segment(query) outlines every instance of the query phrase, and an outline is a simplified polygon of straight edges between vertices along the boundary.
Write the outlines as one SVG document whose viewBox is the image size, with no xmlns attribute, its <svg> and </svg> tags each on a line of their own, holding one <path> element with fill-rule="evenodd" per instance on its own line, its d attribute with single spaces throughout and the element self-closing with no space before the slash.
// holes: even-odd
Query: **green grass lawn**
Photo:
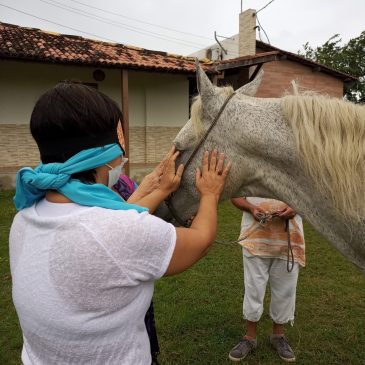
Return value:
<svg viewBox="0 0 365 365">
<path fill-rule="evenodd" d="M 198 364 L 234 364 L 227 359 L 228 351 L 237 343 L 243 333 L 242 305 L 243 291 L 242 256 L 240 246 L 216 244 L 207 257 L 189 271 L 179 276 L 162 279 L 157 283 L 154 300 L 157 326 L 161 350 L 160 360 L 162 364 Z M 334 365 L 365 365 L 365 278 L 307 224 L 305 230 L 307 250 L 307 268 L 301 271 L 297 293 L 297 305 L 295 325 L 287 328 L 287 334 L 297 355 L 297 364 L 315 365 L 319 364 Z M 11 200 L 13 192 L 1 192 L 0 200 L 0 365 L 20 364 L 20 354 L 22 343 L 21 332 L 11 298 L 11 282 L 8 253 L 8 235 L 11 222 L 15 212 Z M 259 349 L 242 363 L 260 365 L 282 364 L 283 363 L 270 348 L 268 342 L 271 326 L 268 313 L 268 296 L 265 305 L 266 309 L 259 327 Z M 234 240 L 238 237 L 241 213 L 229 204 L 222 204 L 219 210 L 219 239 Z"/>
</svg>

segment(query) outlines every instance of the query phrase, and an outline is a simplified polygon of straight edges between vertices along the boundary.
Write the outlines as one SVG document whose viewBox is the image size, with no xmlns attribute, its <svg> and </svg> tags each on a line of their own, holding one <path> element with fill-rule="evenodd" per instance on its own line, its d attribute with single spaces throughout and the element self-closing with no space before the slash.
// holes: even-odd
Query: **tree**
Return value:
<svg viewBox="0 0 365 365">
<path fill-rule="evenodd" d="M 341 45 L 342 41 L 339 34 L 336 34 L 321 46 L 314 48 L 311 47 L 308 42 L 303 46 L 303 51 L 298 51 L 298 54 L 318 63 L 332 68 L 336 70 L 359 78 L 358 82 L 349 83 L 345 84 L 345 98 L 356 103 L 365 103 L 365 31 L 363 31 L 359 37 L 351 39 L 347 44 Z"/>
</svg>

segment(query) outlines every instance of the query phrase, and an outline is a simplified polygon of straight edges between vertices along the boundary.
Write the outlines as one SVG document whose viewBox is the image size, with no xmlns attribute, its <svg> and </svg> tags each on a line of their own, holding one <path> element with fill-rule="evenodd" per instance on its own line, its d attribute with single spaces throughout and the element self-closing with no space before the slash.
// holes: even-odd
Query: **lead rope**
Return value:
<svg viewBox="0 0 365 365">
<path fill-rule="evenodd" d="M 287 240 L 288 244 L 287 253 L 287 272 L 291 273 L 294 267 L 294 258 L 293 249 L 291 244 L 290 227 L 289 228 L 290 223 L 290 219 L 286 219 L 285 222 L 285 230 L 287 233 Z M 289 269 L 289 265 L 291 264 L 291 266 Z"/>
<path fill-rule="evenodd" d="M 213 121 L 196 146 L 192 152 L 186 163 L 184 167 L 184 172 L 186 168 L 191 162 L 203 143 L 207 138 L 209 134 L 218 121 L 221 115 L 225 109 L 228 103 L 232 98 L 235 94 L 235 92 L 234 92 L 229 96 L 227 97 Z"/>
</svg>

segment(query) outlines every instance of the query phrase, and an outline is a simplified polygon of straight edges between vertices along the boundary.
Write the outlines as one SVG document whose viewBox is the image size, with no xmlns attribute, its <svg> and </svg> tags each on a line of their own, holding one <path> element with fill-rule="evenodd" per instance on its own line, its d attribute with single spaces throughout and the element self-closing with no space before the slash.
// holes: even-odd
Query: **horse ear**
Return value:
<svg viewBox="0 0 365 365">
<path fill-rule="evenodd" d="M 203 98 L 211 96 L 215 94 L 214 86 L 213 85 L 202 68 L 197 58 L 196 61 L 196 69 L 197 85 L 198 91 L 201 97 Z"/>
<path fill-rule="evenodd" d="M 254 80 L 244 85 L 238 89 L 237 88 L 236 93 L 245 95 L 250 96 L 255 96 L 260 85 L 264 74 L 264 70 L 260 70 L 258 74 L 256 76 Z"/>
</svg>

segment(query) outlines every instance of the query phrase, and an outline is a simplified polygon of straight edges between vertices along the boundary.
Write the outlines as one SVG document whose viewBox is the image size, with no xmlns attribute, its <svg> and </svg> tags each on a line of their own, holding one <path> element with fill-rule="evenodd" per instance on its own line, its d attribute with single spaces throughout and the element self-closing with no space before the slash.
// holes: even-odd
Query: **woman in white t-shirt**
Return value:
<svg viewBox="0 0 365 365">
<path fill-rule="evenodd" d="M 178 154 L 173 148 L 165 159 L 159 187 L 146 195 L 137 192 L 127 203 L 109 187 L 114 185 L 120 173 L 124 152 L 118 142 L 117 125 L 123 118 L 117 105 L 109 98 L 96 90 L 82 84 L 61 83 L 41 96 L 34 108 L 30 123 L 31 132 L 39 148 L 42 163 L 34 169 L 24 168 L 17 173 L 15 204 L 19 212 L 15 217 L 10 231 L 10 254 L 13 285 L 13 299 L 23 332 L 22 360 L 25 365 L 118 364 L 149 365 L 151 361 L 148 339 L 143 319 L 153 294 L 154 281 L 165 275 L 174 275 L 186 270 L 206 254 L 216 236 L 217 218 L 217 203 L 231 164 L 224 166 L 224 156 L 215 151 L 210 155 L 205 153 L 202 170 L 196 173 L 196 186 L 200 196 L 200 207 L 190 228 L 177 228 L 150 214 L 170 193 L 179 187 L 183 166 L 175 170 L 175 161 Z"/>
</svg>

